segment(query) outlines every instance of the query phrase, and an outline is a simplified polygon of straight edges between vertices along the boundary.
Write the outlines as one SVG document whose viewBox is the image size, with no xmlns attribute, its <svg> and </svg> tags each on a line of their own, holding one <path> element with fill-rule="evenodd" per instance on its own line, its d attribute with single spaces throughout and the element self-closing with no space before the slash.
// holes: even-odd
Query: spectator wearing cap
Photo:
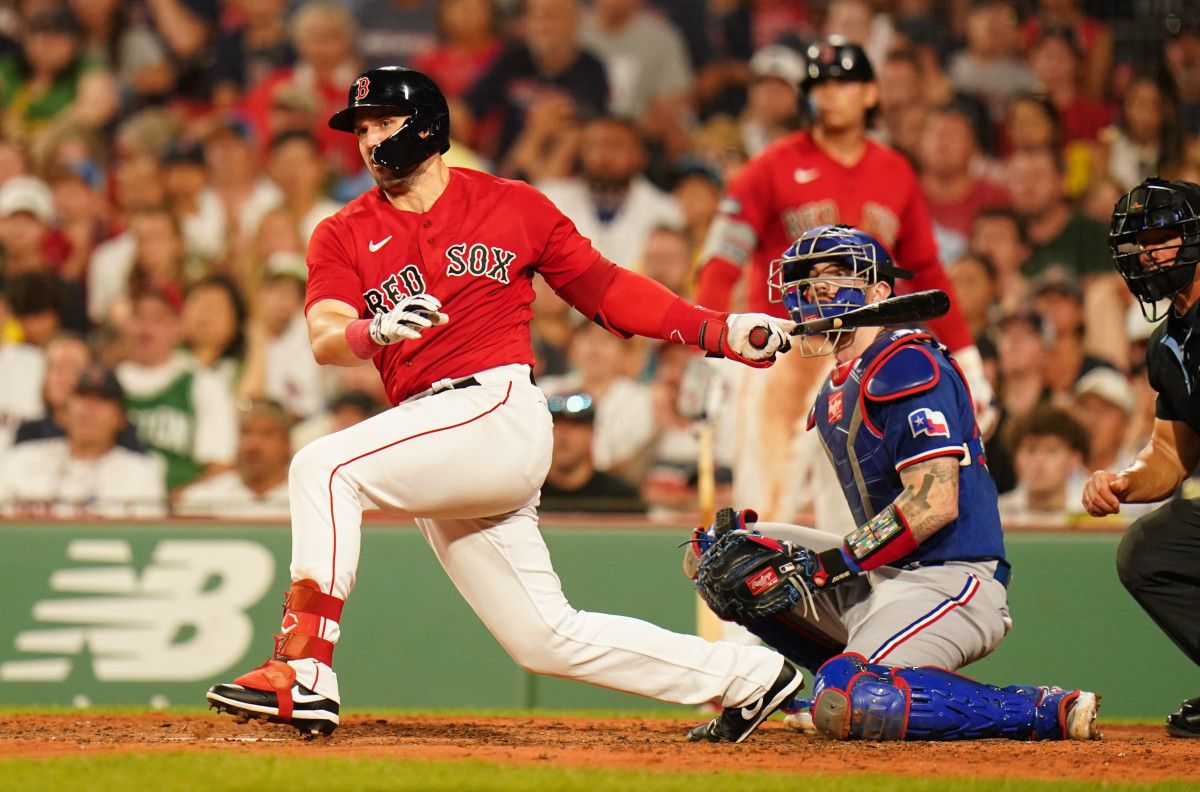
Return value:
<svg viewBox="0 0 1200 792">
<path fill-rule="evenodd" d="M 917 150 L 918 173 L 922 192 L 928 205 L 942 261 L 948 263 L 966 249 L 972 223 L 977 215 L 986 208 L 1005 207 L 1011 204 L 1011 195 L 1002 184 L 980 174 L 983 158 L 980 151 L 973 118 L 966 108 L 949 103 L 934 109 L 927 115 Z"/>
<path fill-rule="evenodd" d="M 213 517 L 228 519 L 285 519 L 289 516 L 288 473 L 292 452 L 289 436 L 293 419 L 279 403 L 268 400 L 251 400 L 239 409 L 237 453 L 234 468 L 184 487 L 174 499 L 173 513 L 180 516 Z"/>
<path fill-rule="evenodd" d="M 580 174 L 575 177 L 538 183 L 538 187 L 575 225 L 603 256 L 623 266 L 637 270 L 650 232 L 660 224 L 681 229 L 684 224 L 683 214 L 672 196 L 656 187 L 643 175 L 647 164 L 646 148 L 637 127 L 630 121 L 614 116 L 601 116 L 584 124 L 579 155 Z"/>
<path fill-rule="evenodd" d="M 1074 388 L 1075 408 L 1081 424 L 1088 429 L 1089 447 L 1085 462 L 1088 470 L 1111 470 L 1115 472 L 1126 468 L 1137 447 L 1128 444 L 1130 422 L 1135 412 L 1135 398 L 1132 384 L 1125 375 L 1111 368 L 1101 367 L 1093 370 L 1079 379 Z"/>
<path fill-rule="evenodd" d="M 191 356 L 176 350 L 183 337 L 179 315 L 182 307 L 177 297 L 161 290 L 146 290 L 132 294 L 130 315 L 122 331 L 127 359 L 116 367 L 116 373 L 125 392 L 126 404 L 141 441 L 166 459 L 168 488 L 174 490 L 203 476 L 222 472 L 233 463 L 236 443 L 236 421 L 232 394 L 219 374 L 199 368 Z"/>
<path fill-rule="evenodd" d="M 0 513 L 13 517 L 104 518 L 161 517 L 166 511 L 163 461 L 153 455 L 136 452 L 117 444 L 117 438 L 127 423 L 122 390 L 112 371 L 94 365 L 84 371 L 67 400 L 65 412 L 65 437 L 36 440 L 14 446 L 0 461 Z"/>
<path fill-rule="evenodd" d="M 804 55 L 786 44 L 772 44 L 757 51 L 749 62 L 750 80 L 747 90 L 747 101 L 738 121 L 744 147 L 751 157 L 756 156 L 771 143 L 797 130 L 802 122 L 799 100 L 799 87 L 804 77 L 805 64 Z"/>
<path fill-rule="evenodd" d="M 1077 278 L 1060 269 L 1051 268 L 1033 281 L 1031 287 L 1034 310 L 1047 322 L 1049 341 L 1046 353 L 1046 382 L 1052 393 L 1058 395 L 1070 395 L 1078 381 L 1090 372 L 1101 367 L 1112 367 L 1112 361 L 1088 353 L 1085 348 L 1085 317 L 1084 294 Z"/>
<path fill-rule="evenodd" d="M 234 109 L 244 92 L 260 83 L 277 70 L 289 67 L 295 62 L 296 54 L 288 33 L 287 22 L 288 0 L 257 0 L 239 3 L 240 19 L 234 26 L 223 25 L 216 35 L 213 45 L 213 106 L 219 112 L 228 112 Z"/>
<path fill-rule="evenodd" d="M 646 121 L 648 126 L 655 126 L 687 109 L 687 98 L 692 89 L 694 75 L 683 37 L 667 20 L 647 10 L 645 0 L 594 0 L 580 27 L 580 38 L 584 47 L 599 57 L 605 66 L 610 91 L 609 112 L 622 116 Z"/>
<path fill-rule="evenodd" d="M 1008 430 L 1007 444 L 1013 449 L 1016 472 L 1016 487 L 1000 496 L 998 504 L 1002 521 L 1007 525 L 1026 523 L 1042 526 L 1064 521 L 1082 512 L 1079 499 L 1085 477 L 1083 461 L 1088 451 L 1087 432 L 1069 411 L 1048 405 L 1042 405 L 1016 420 Z"/>
<path fill-rule="evenodd" d="M 0 188 L 0 244 L 3 248 L 3 272 L 8 278 L 21 273 L 47 270 L 60 263 L 65 256 L 65 241 L 54 230 L 56 216 L 53 193 L 45 182 L 35 176 L 19 175 L 9 178 Z"/>
<path fill-rule="evenodd" d="M 301 419 L 314 415 L 322 409 L 325 389 L 320 368 L 312 357 L 303 311 L 307 270 L 302 253 L 281 252 L 273 253 L 266 261 L 254 304 L 254 312 L 246 329 L 248 348 L 245 371 L 238 391 L 241 397 L 265 397 L 280 403 L 289 414 Z"/>
<path fill-rule="evenodd" d="M 593 462 L 593 438 L 596 415 L 591 398 L 587 394 L 576 392 L 549 397 L 548 407 L 554 421 L 552 460 L 541 493 L 540 509 L 544 512 L 556 511 L 577 512 L 640 512 L 646 510 L 633 487 L 619 478 L 597 470 Z"/>
<path fill-rule="evenodd" d="M 83 58 L 82 32 L 77 18 L 67 9 L 51 7 L 33 14 L 28 21 L 18 57 L 0 60 L 0 104 L 5 108 L 7 119 L 6 128 L 12 133 L 27 137 L 37 135 L 53 120 L 62 119 L 97 129 L 111 121 L 120 106 L 115 80 L 104 66 Z"/>
</svg>

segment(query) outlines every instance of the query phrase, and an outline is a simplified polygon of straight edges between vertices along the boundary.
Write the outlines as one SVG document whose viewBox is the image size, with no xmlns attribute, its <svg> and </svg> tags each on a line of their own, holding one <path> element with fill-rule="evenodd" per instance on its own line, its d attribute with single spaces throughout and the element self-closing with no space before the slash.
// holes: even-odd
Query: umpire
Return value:
<svg viewBox="0 0 1200 792">
<path fill-rule="evenodd" d="M 1150 178 L 1119 199 L 1114 208 L 1109 239 L 1115 266 L 1151 323 L 1167 316 L 1150 337 L 1147 358 L 1149 382 L 1157 393 L 1156 417 L 1151 438 L 1130 467 L 1118 473 L 1096 470 L 1083 489 L 1082 503 L 1094 517 L 1117 513 L 1121 503 L 1155 502 L 1170 497 L 1200 462 L 1200 280 L 1195 274 L 1200 257 L 1200 185 Z M 1118 550 L 1117 569 L 1122 583 L 1159 626 L 1192 661 L 1200 665 L 1200 499 L 1175 499 L 1133 522 Z M 1171 736 L 1200 738 L 1200 699 L 1183 701 L 1180 710 L 1167 717 L 1167 731 Z"/>
</svg>

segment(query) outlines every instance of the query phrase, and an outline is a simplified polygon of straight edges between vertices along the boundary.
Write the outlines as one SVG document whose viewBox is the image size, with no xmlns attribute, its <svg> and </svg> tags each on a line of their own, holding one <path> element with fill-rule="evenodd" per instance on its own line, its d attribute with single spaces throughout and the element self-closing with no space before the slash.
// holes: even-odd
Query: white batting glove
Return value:
<svg viewBox="0 0 1200 792">
<path fill-rule="evenodd" d="M 440 312 L 441 304 L 439 300 L 431 295 L 422 293 L 406 297 L 400 301 L 388 312 L 377 314 L 372 318 L 368 332 L 372 341 L 381 346 L 386 346 L 405 340 L 415 340 L 420 338 L 422 331 L 430 327 L 444 325 L 449 321 L 447 315 Z"/>
<path fill-rule="evenodd" d="M 971 394 L 975 416 L 981 435 L 985 438 L 989 437 L 999 419 L 999 412 L 991 384 L 986 376 L 981 355 L 975 345 L 959 349 L 952 355 L 958 363 Z"/>
<path fill-rule="evenodd" d="M 780 319 L 767 314 L 754 313 L 750 314 L 730 314 L 726 320 L 728 331 L 726 338 L 726 345 L 736 356 L 747 361 L 763 361 L 772 360 L 777 353 L 788 351 L 791 347 L 790 332 L 797 325 L 793 321 Z"/>
</svg>

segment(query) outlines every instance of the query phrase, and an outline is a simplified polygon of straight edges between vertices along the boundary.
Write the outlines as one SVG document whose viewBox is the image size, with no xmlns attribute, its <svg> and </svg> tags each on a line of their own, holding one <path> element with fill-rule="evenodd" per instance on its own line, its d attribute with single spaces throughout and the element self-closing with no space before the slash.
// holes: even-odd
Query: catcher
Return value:
<svg viewBox="0 0 1200 792">
<path fill-rule="evenodd" d="M 1098 739 L 1096 693 L 1052 687 L 992 687 L 956 674 L 955 670 L 992 652 L 1011 628 L 1006 589 L 1010 577 L 996 501 L 968 391 L 954 358 L 928 334 L 913 330 L 842 329 L 801 338 L 801 354 L 835 356 L 835 364 L 808 417 L 808 428 L 817 430 L 859 527 L 840 537 L 797 526 L 757 522 L 753 511 L 724 510 L 709 529 L 696 531 L 692 545 L 699 557 L 697 587 L 706 602 L 721 618 L 742 624 L 794 662 L 817 669 L 811 715 L 816 731 L 836 739 L 945 740 L 1002 737 L 1017 739 Z M 895 265 L 883 246 L 871 236 L 852 227 L 823 225 L 804 233 L 771 267 L 771 285 L 796 321 L 835 316 L 891 296 Z"/>
</svg>

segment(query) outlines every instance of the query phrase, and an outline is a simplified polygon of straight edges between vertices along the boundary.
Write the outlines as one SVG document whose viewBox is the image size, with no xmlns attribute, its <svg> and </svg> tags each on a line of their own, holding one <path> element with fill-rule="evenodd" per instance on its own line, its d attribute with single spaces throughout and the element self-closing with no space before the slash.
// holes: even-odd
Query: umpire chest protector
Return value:
<svg viewBox="0 0 1200 792">
<path fill-rule="evenodd" d="M 886 508 L 904 489 L 898 470 L 940 456 L 951 456 L 959 463 L 959 516 L 898 563 L 1004 559 L 1004 550 L 994 485 L 987 470 L 982 440 L 975 422 L 970 396 L 955 363 L 929 334 L 909 329 L 882 333 L 857 360 L 835 370 L 821 388 L 808 420 L 808 428 L 817 430 L 858 526 Z"/>
</svg>

